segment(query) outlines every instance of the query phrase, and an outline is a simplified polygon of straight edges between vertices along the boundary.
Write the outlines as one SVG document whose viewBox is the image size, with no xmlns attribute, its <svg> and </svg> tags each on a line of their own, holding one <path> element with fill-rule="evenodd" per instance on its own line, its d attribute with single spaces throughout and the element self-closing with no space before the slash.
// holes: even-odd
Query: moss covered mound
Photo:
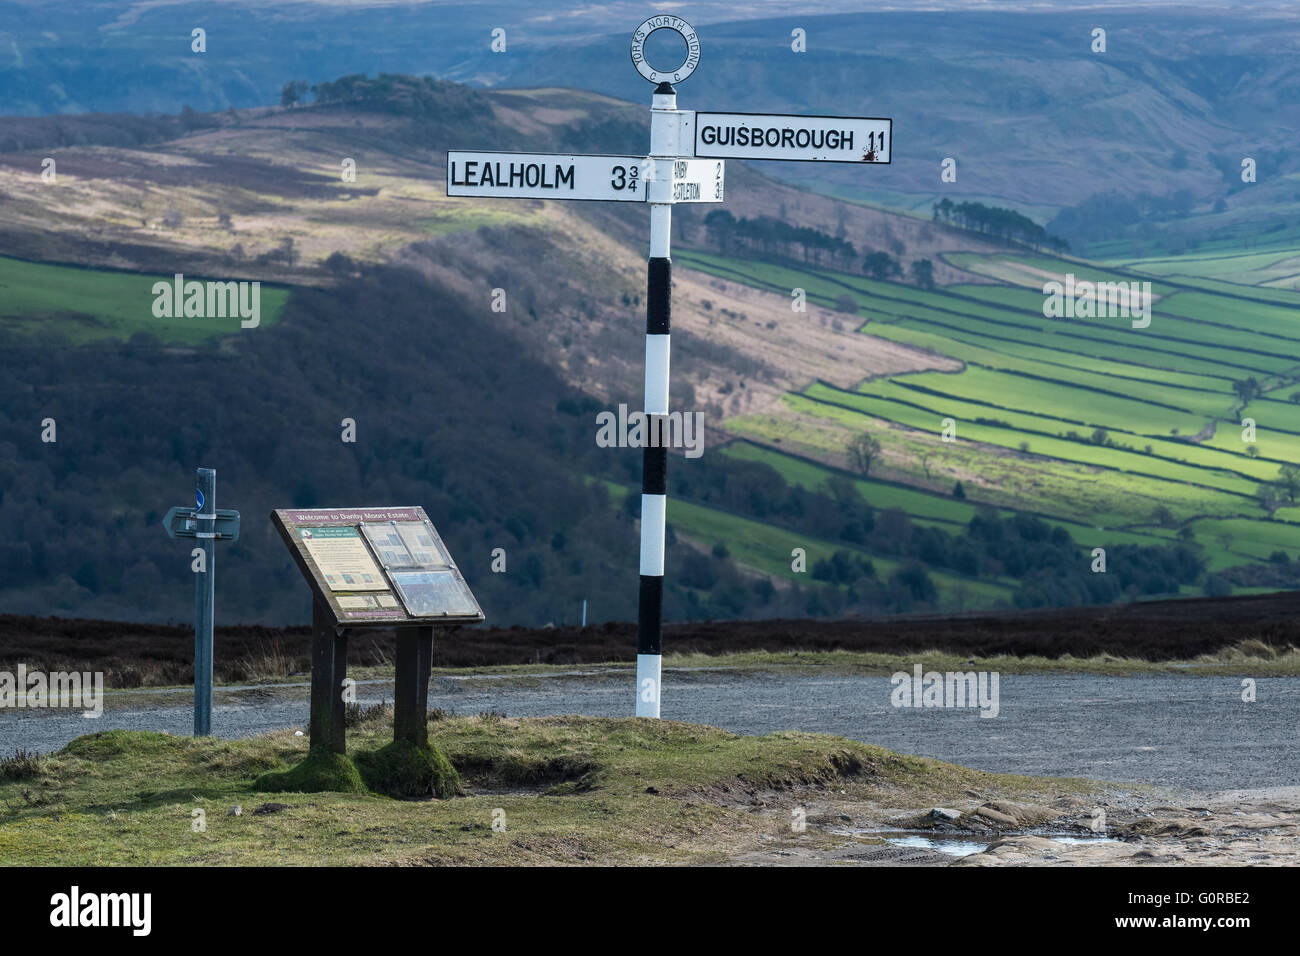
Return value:
<svg viewBox="0 0 1300 956">
<path fill-rule="evenodd" d="M 287 770 L 263 774 L 254 782 L 254 789 L 263 792 L 298 792 L 305 793 L 326 792 L 363 793 L 367 791 L 357 768 L 346 755 L 311 751 L 304 760 Z"/>
<path fill-rule="evenodd" d="M 461 794 L 460 778 L 456 770 L 441 751 L 432 746 L 422 747 L 405 740 L 396 740 L 377 750 L 359 753 L 356 759 L 361 778 L 370 790 L 398 798 L 410 799 L 431 796 L 443 799 Z"/>
</svg>

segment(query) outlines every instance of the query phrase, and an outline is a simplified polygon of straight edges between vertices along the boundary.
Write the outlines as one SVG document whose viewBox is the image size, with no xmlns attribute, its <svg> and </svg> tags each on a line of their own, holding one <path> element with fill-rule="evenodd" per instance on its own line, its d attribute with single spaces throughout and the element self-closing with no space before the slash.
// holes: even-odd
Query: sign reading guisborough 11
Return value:
<svg viewBox="0 0 1300 956">
<path fill-rule="evenodd" d="M 705 158 L 720 158 L 889 164 L 892 139 L 892 120 L 885 118 L 842 117 L 772 114 L 724 113 L 696 111 L 694 119 L 694 156 Z"/>
</svg>

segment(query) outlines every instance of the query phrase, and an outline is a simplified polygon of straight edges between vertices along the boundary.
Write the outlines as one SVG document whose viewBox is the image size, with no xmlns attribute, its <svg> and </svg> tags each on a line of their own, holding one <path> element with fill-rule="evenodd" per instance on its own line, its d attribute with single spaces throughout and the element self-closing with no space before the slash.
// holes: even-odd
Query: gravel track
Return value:
<svg viewBox="0 0 1300 956">
<path fill-rule="evenodd" d="M 1256 702 L 1243 703 L 1239 677 L 1048 675 L 1002 675 L 999 717 L 984 720 L 974 709 L 895 709 L 891 704 L 889 678 L 692 669 L 666 672 L 663 716 L 670 719 L 715 725 L 744 735 L 791 729 L 830 733 L 989 771 L 1065 776 L 1218 790 L 1300 785 L 1300 750 L 1294 742 L 1300 715 L 1300 678 L 1258 679 Z M 596 716 L 627 716 L 632 708 L 632 674 L 604 671 L 598 674 L 508 678 L 433 677 L 429 705 L 468 714 L 494 709 L 515 717 L 575 713 Z M 97 721 L 63 710 L 11 710 L 0 714 L 0 749 L 56 750 L 82 733 L 121 728 L 188 734 L 192 728 L 192 704 L 189 690 L 125 692 L 105 695 L 105 712 Z M 308 711 L 306 684 L 217 690 L 213 727 L 219 737 L 244 737 L 284 727 L 305 727 Z M 393 699 L 390 681 L 358 684 L 362 704 Z"/>
</svg>

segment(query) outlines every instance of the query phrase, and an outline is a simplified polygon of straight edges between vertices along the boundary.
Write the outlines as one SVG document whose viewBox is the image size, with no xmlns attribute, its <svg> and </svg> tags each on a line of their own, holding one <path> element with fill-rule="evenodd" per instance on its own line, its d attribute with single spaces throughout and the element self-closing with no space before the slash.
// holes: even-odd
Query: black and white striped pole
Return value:
<svg viewBox="0 0 1300 956">
<path fill-rule="evenodd" d="M 892 147 L 892 120 L 884 118 L 678 111 L 674 86 L 692 74 L 700 62 L 700 43 L 693 27 L 674 15 L 656 15 L 644 21 L 632 36 L 631 59 L 639 74 L 655 85 L 651 110 L 651 139 L 649 157 L 582 154 L 551 154 L 449 149 L 446 155 L 447 197 L 510 198 L 646 202 L 651 211 L 643 408 L 651 436 L 643 450 L 637 654 L 636 716 L 660 717 L 663 590 L 665 552 L 671 308 L 670 234 L 673 204 L 723 202 L 726 159 L 889 164 Z M 686 45 L 686 59 L 674 70 L 658 70 L 647 61 L 645 43 L 657 30 L 675 33 Z"/>
<path fill-rule="evenodd" d="M 663 15 L 647 19 L 635 32 L 631 47 L 631 58 L 641 76 L 657 84 L 652 97 L 650 150 L 644 181 L 650 208 L 650 237 L 647 283 L 647 312 L 644 383 L 644 408 L 652 438 L 643 449 L 635 716 L 655 718 L 660 717 L 663 589 L 665 551 L 667 450 L 663 428 L 669 409 L 671 298 L 670 236 L 674 195 L 674 163 L 680 155 L 681 114 L 676 108 L 676 93 L 672 83 L 687 78 L 699 62 L 699 40 L 691 26 L 676 16 Z M 656 71 L 645 58 L 644 43 L 650 34 L 662 28 L 678 33 L 687 45 L 687 59 L 673 72 Z"/>
</svg>

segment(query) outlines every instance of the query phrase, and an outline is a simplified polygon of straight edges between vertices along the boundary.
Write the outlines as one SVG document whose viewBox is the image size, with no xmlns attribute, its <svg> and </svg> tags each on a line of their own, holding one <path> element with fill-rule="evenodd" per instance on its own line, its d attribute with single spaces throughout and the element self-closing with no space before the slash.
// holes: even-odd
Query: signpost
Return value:
<svg viewBox="0 0 1300 956">
<path fill-rule="evenodd" d="M 195 538 L 200 537 L 199 528 L 199 509 L 177 506 L 169 509 L 162 522 L 171 537 L 182 537 Z M 213 540 L 237 540 L 239 535 L 240 521 L 239 511 L 216 509 L 212 527 Z"/>
<path fill-rule="evenodd" d="M 172 507 L 162 521 L 169 536 L 175 538 L 194 538 L 200 544 L 192 550 L 192 567 L 195 583 L 195 651 L 194 736 L 207 736 L 211 731 L 213 679 L 214 577 L 214 545 L 217 540 L 238 540 L 240 517 L 237 511 L 215 509 L 215 469 L 199 468 L 196 474 L 196 508 Z"/>
<path fill-rule="evenodd" d="M 650 148 L 647 158 L 452 151 L 447 153 L 447 196 L 642 201 L 650 204 L 644 408 L 654 430 L 668 413 L 669 392 L 671 271 L 670 244 L 671 211 L 674 203 L 723 202 L 726 159 L 890 164 L 893 120 L 882 118 L 678 111 L 674 84 L 687 79 L 700 64 L 700 41 L 692 25 L 674 15 L 656 15 L 645 20 L 635 31 L 629 51 L 634 68 L 656 87 L 652 96 Z M 667 449 L 662 443 L 650 443 L 643 450 L 637 663 L 636 716 L 660 717 L 663 590 Z M 674 69 L 658 69 L 645 56 L 646 39 L 659 29 L 677 33 L 686 44 L 686 59 Z"/>
<path fill-rule="evenodd" d="M 341 754 L 346 752 L 343 690 L 349 629 L 397 626 L 394 737 L 427 748 L 427 701 L 434 623 L 479 623 L 485 616 L 422 507 L 326 509 L 278 509 L 271 514 L 272 521 L 313 591 L 313 634 L 309 732 L 311 749 Z"/>
</svg>

